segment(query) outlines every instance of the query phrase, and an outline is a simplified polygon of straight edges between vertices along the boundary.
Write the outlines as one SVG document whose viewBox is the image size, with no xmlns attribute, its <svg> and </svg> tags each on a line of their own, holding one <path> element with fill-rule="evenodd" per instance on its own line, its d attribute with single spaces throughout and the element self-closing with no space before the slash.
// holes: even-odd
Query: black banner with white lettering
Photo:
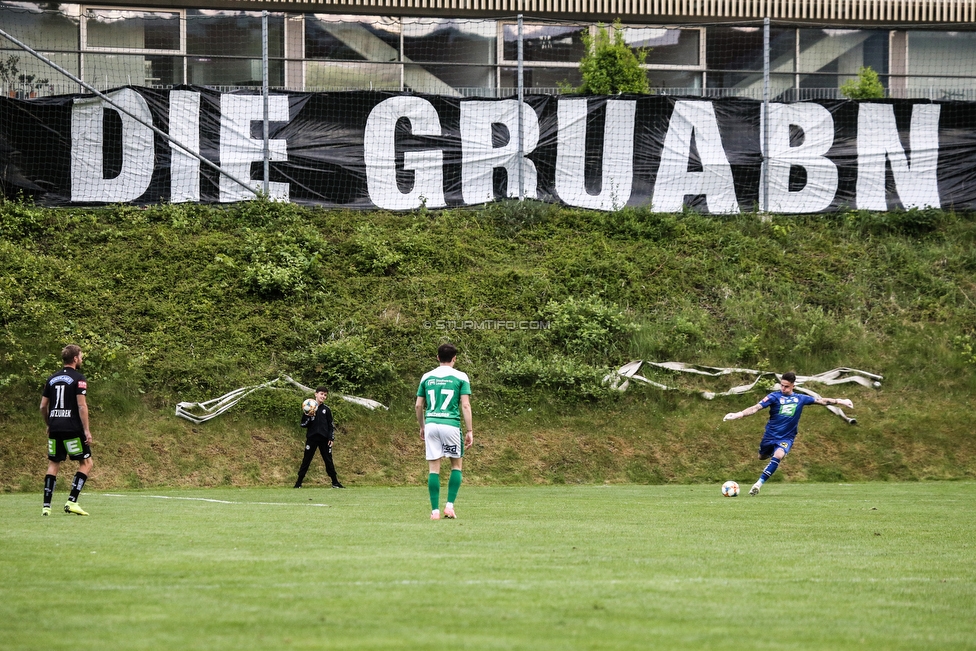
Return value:
<svg viewBox="0 0 976 651">
<path fill-rule="evenodd" d="M 852 208 L 878 211 L 917 207 L 976 209 L 976 103 L 914 100 L 773 102 L 764 118 L 762 102 L 736 98 L 713 99 L 661 96 L 576 97 L 527 96 L 520 110 L 516 99 L 461 98 L 361 91 L 340 93 L 274 93 L 268 100 L 269 140 L 263 139 L 264 98 L 251 92 L 225 93 L 194 87 L 161 90 L 127 87 L 107 93 L 112 102 L 88 95 L 32 99 L 0 98 L 0 181 L 7 197 L 26 194 L 42 205 L 140 204 L 193 202 L 218 203 L 246 200 L 263 190 L 264 158 L 269 158 L 269 196 L 312 205 L 400 210 L 481 204 L 505 197 L 523 196 L 585 208 L 611 211 L 625 206 L 646 206 L 665 213 L 689 208 L 718 215 L 762 209 L 777 213 L 816 213 Z"/>
</svg>

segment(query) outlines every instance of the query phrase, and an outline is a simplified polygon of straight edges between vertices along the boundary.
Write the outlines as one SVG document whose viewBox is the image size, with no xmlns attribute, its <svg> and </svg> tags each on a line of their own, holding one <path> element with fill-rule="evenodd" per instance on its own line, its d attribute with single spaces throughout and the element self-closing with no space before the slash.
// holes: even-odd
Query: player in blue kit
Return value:
<svg viewBox="0 0 976 651">
<path fill-rule="evenodd" d="M 742 411 L 729 413 L 724 417 L 725 421 L 734 420 L 749 416 L 769 407 L 770 414 L 759 449 L 759 460 L 771 459 L 748 494 L 753 496 L 758 495 L 762 486 L 777 469 L 782 459 L 788 454 L 794 443 L 803 407 L 810 404 L 829 405 L 842 405 L 853 409 L 853 402 L 848 399 L 826 398 L 816 398 L 803 394 L 794 394 L 796 375 L 792 371 L 782 375 L 780 382 L 780 390 L 767 395 L 758 403 Z"/>
</svg>

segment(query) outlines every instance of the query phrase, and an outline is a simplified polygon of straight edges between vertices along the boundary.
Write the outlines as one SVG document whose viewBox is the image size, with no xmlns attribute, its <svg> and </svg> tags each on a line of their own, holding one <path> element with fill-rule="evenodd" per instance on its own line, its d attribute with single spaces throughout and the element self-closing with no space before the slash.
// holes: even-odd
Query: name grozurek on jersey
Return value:
<svg viewBox="0 0 976 651">
<path fill-rule="evenodd" d="M 66 431 L 79 431 L 83 429 L 78 410 L 77 396 L 87 394 L 87 381 L 84 375 L 74 369 L 66 368 L 54 375 L 47 381 L 43 394 L 49 401 L 48 423 L 50 432 Z"/>
</svg>

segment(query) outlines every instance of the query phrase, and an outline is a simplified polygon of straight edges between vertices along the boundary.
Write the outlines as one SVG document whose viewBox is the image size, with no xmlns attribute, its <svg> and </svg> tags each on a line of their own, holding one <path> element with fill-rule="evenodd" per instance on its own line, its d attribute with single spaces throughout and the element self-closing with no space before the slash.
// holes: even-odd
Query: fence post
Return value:
<svg viewBox="0 0 976 651">
<path fill-rule="evenodd" d="M 763 22 L 763 97 L 761 137 L 762 141 L 762 160 L 763 174 L 761 174 L 762 182 L 762 212 L 769 212 L 769 172 L 768 159 L 769 143 L 768 139 L 769 129 L 768 125 L 769 111 L 770 77 L 770 18 L 766 16 Z"/>
<path fill-rule="evenodd" d="M 524 200 L 524 181 L 523 156 L 524 152 L 523 139 L 523 114 L 524 90 L 523 67 L 523 14 L 518 14 L 517 59 L 518 70 L 517 74 L 518 120 L 518 193 L 519 202 Z"/>
<path fill-rule="evenodd" d="M 268 10 L 263 10 L 262 15 L 262 86 L 263 108 L 263 190 L 265 197 L 269 196 L 270 172 L 269 118 L 269 63 L 268 59 L 269 49 Z"/>
</svg>

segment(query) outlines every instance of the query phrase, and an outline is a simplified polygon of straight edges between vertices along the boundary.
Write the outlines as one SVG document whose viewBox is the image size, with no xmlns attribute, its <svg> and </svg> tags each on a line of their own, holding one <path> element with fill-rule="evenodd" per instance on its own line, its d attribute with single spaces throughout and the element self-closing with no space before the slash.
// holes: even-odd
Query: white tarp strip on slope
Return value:
<svg viewBox="0 0 976 651">
<path fill-rule="evenodd" d="M 281 389 L 286 387 L 276 386 L 283 383 L 291 385 L 309 394 L 314 393 L 313 389 L 298 382 L 286 374 L 265 383 L 237 389 L 217 398 L 202 402 L 179 402 L 176 407 L 176 415 L 197 424 L 210 420 L 224 413 L 236 405 L 244 398 L 254 392 L 263 389 Z M 371 410 L 389 408 L 374 400 L 354 396 L 339 394 L 340 398 L 348 402 L 359 405 Z"/>
<path fill-rule="evenodd" d="M 607 375 L 603 380 L 613 388 L 622 391 L 627 389 L 631 380 L 636 381 L 663 390 L 684 390 L 680 387 L 667 385 L 647 378 L 638 373 L 645 365 L 676 372 L 716 377 L 734 374 L 755 376 L 751 383 L 735 386 L 723 392 L 699 391 L 700 395 L 708 400 L 723 396 L 737 395 L 749 392 L 765 377 L 773 377 L 778 381 L 782 375 L 776 373 L 759 371 L 754 369 L 713 367 L 675 362 L 650 362 L 642 360 L 636 360 L 625 365 Z M 819 398 L 819 394 L 802 385 L 814 383 L 830 386 L 848 383 L 856 383 L 869 388 L 879 388 L 884 376 L 846 367 L 840 367 L 814 375 L 797 375 L 795 385 L 797 391 Z M 856 424 L 856 419 L 847 417 L 839 407 L 828 406 L 829 410 L 850 424 Z"/>
</svg>

